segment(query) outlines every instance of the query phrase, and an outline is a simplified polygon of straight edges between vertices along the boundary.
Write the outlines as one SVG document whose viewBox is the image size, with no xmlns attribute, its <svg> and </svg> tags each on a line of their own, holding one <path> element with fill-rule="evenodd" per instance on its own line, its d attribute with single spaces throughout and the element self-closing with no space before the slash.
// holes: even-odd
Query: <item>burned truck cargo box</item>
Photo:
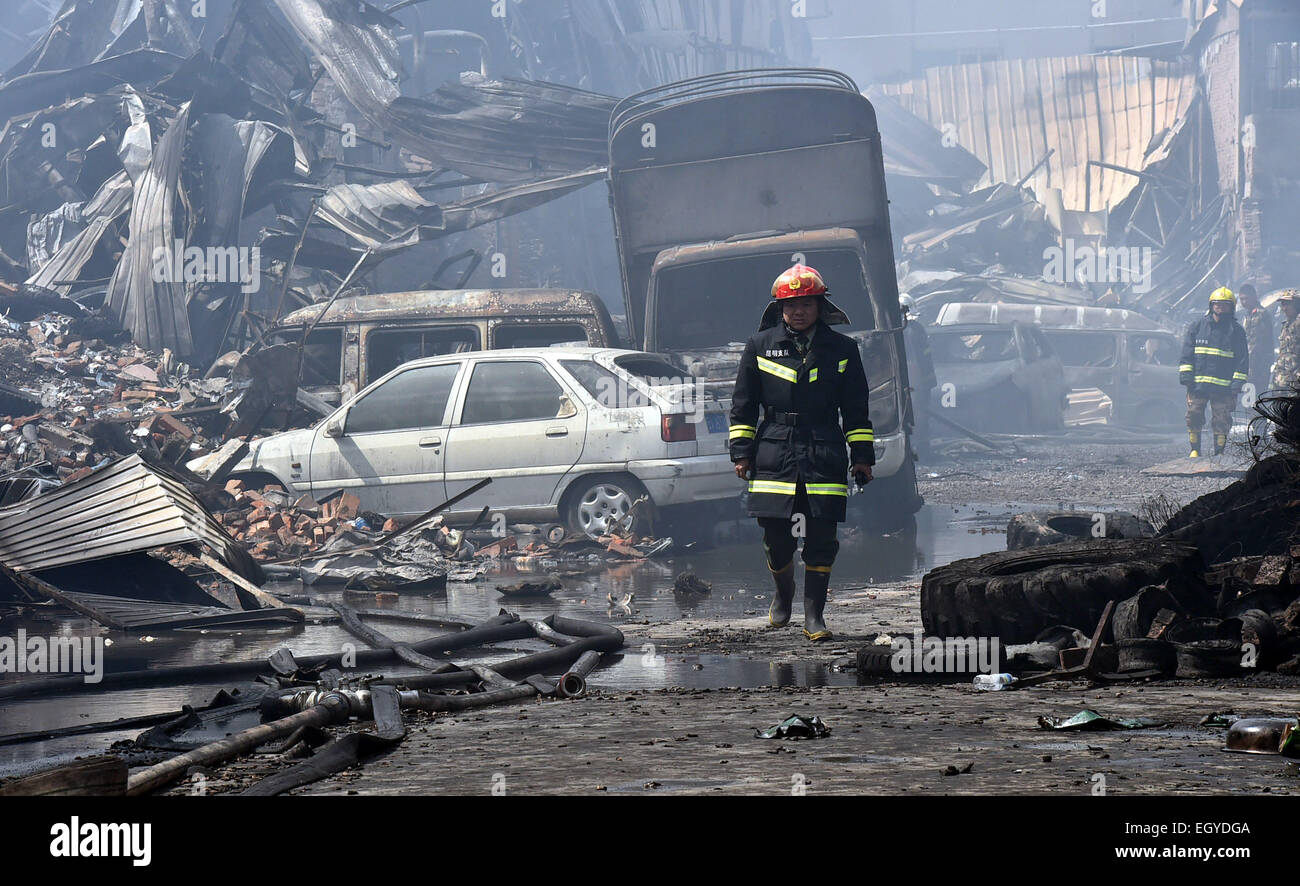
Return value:
<svg viewBox="0 0 1300 886">
<path fill-rule="evenodd" d="M 729 368 L 719 356 L 754 333 L 773 279 L 795 263 L 818 269 L 848 321 L 844 332 L 860 340 L 871 389 L 877 479 L 900 488 L 884 498 L 901 513 L 909 514 L 921 507 L 907 435 L 911 415 L 881 138 L 873 106 L 846 74 L 828 70 L 778 69 L 725 72 L 672 83 L 638 93 L 618 103 L 609 123 L 609 185 L 628 320 L 634 342 L 651 351 L 674 354 L 677 360 L 724 372 Z"/>
</svg>

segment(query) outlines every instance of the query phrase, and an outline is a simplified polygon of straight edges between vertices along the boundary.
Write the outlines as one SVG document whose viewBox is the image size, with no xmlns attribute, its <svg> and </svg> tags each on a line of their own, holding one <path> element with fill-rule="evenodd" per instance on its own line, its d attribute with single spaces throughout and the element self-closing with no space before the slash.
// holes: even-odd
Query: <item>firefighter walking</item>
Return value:
<svg viewBox="0 0 1300 886">
<path fill-rule="evenodd" d="M 1211 425 L 1214 436 L 1214 455 L 1224 453 L 1232 419 L 1231 415 L 1237 397 L 1248 378 L 1248 346 L 1246 333 L 1234 317 L 1236 298 L 1227 287 L 1215 290 L 1210 297 L 1207 314 L 1191 325 L 1187 332 L 1179 367 L 1180 383 L 1187 388 L 1187 422 L 1191 458 L 1198 458 L 1201 453 L 1201 435 L 1207 404 L 1211 411 Z"/>
<path fill-rule="evenodd" d="M 757 517 L 764 533 L 764 550 L 776 586 L 768 620 L 777 628 L 789 623 L 795 594 L 794 555 L 800 536 L 804 537 L 804 636 L 815 642 L 833 638 L 823 619 L 832 567 L 839 547 L 836 524 L 845 520 L 850 472 L 860 487 L 870 481 L 874 455 L 874 435 L 868 413 L 868 385 L 856 342 L 829 327 L 849 322 L 847 316 L 829 301 L 826 285 L 814 269 L 798 264 L 777 277 L 757 333 L 746 343 L 736 382 L 730 421 L 730 452 L 738 477 L 748 480 L 748 514 Z"/>
</svg>

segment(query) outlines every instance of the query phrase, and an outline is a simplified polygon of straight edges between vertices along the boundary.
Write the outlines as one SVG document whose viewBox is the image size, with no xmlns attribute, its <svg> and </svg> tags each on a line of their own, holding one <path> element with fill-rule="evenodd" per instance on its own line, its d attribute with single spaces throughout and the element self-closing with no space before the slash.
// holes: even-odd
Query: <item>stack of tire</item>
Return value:
<svg viewBox="0 0 1300 886">
<path fill-rule="evenodd" d="M 1118 665 L 1121 672 L 1156 670 L 1162 674 L 1188 678 L 1238 676 L 1251 669 L 1269 669 L 1276 665 L 1284 649 L 1273 616 L 1258 607 L 1264 599 L 1259 592 L 1238 599 L 1225 607 L 1222 618 L 1189 615 L 1175 598 L 1162 588 L 1151 586 L 1117 606 L 1112 625 L 1118 652 Z M 1153 631 L 1152 626 L 1158 612 L 1178 613 L 1172 622 Z"/>
<path fill-rule="evenodd" d="M 1123 601 L 1147 585 L 1164 585 L 1181 600 L 1185 610 L 1212 609 L 1212 602 L 1201 580 L 1202 563 L 1198 552 L 1188 545 L 1156 539 L 1113 540 L 1102 539 L 999 552 L 954 562 L 931 571 L 923 578 L 921 590 L 921 617 L 926 634 L 941 637 L 998 637 L 1003 645 L 1029 643 L 1046 627 L 1068 624 L 1090 634 L 1108 601 Z"/>
<path fill-rule="evenodd" d="M 1288 456 L 1279 455 L 1257 462 L 1242 480 L 1194 500 L 1171 517 L 1159 533 L 1160 538 L 1192 544 L 1200 550 L 1206 564 L 1218 563 L 1241 556 L 1285 553 L 1289 549 L 1291 537 L 1300 521 L 1300 463 Z"/>
</svg>

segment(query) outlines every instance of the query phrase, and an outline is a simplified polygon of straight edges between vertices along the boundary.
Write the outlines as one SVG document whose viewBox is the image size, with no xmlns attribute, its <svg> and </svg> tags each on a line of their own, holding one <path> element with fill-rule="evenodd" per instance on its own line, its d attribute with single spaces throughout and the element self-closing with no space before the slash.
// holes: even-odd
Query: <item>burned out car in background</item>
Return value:
<svg viewBox="0 0 1300 886">
<path fill-rule="evenodd" d="M 930 412 L 974 430 L 1005 433 L 1027 433 L 1062 430 L 1069 387 L 1062 364 L 1041 329 L 1021 323 L 957 323 L 941 314 L 940 323 L 930 329 L 929 337 L 938 385 L 931 393 Z"/>
<path fill-rule="evenodd" d="M 1116 424 L 1142 426 L 1181 426 L 1184 420 L 1184 392 L 1179 383 L 1177 368 L 1183 341 L 1178 333 L 1134 311 L 1118 308 L 996 303 L 949 303 L 940 310 L 938 324 L 990 323 L 1007 326 L 1020 323 L 1040 329 L 1063 366 L 1066 382 L 1075 393 L 1099 389 L 1109 401 L 1109 421 Z"/>
<path fill-rule="evenodd" d="M 314 304 L 289 313 L 266 338 L 269 344 L 297 344 L 310 328 L 302 360 L 302 388 L 336 406 L 402 363 L 423 358 L 478 350 L 546 347 L 559 343 L 612 348 L 621 343 L 607 308 L 599 297 L 587 292 L 559 289 L 511 289 L 507 290 L 424 290 L 339 297 L 332 305 Z"/>
<path fill-rule="evenodd" d="M 820 271 L 851 324 L 838 330 L 858 340 L 869 384 L 877 463 L 868 508 L 872 518 L 905 519 L 921 507 L 909 437 L 911 415 L 880 136 L 873 107 L 847 75 L 821 70 L 740 71 L 702 77 L 649 90 L 621 101 L 612 116 L 609 131 L 609 181 L 628 323 L 634 341 L 647 350 L 664 354 L 728 404 L 745 342 L 754 332 L 770 296 L 772 281 L 794 263 L 808 264 Z"/>
</svg>

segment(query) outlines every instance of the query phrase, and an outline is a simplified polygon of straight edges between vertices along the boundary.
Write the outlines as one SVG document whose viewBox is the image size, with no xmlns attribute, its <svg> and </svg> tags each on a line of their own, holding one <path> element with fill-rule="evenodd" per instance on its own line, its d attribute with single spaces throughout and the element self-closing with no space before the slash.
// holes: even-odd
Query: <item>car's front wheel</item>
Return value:
<svg viewBox="0 0 1300 886">
<path fill-rule="evenodd" d="M 565 522 L 571 531 L 595 539 L 616 530 L 621 534 L 628 532 L 635 537 L 650 534 L 653 517 L 653 504 L 643 487 L 633 477 L 602 475 L 579 479 L 566 497 Z"/>
</svg>

